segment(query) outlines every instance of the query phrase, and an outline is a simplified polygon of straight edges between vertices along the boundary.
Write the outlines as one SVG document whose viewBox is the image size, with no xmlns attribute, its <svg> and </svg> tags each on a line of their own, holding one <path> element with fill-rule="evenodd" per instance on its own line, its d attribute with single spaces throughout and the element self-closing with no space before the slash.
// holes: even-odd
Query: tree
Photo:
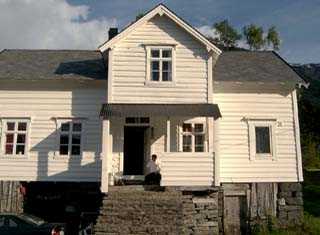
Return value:
<svg viewBox="0 0 320 235">
<path fill-rule="evenodd" d="M 230 47 L 234 47 L 236 46 L 236 42 L 241 39 L 241 34 L 239 34 L 237 30 L 232 26 L 228 23 L 228 20 L 224 20 L 220 22 L 214 24 L 213 27 L 216 31 L 219 37 L 217 40 L 220 43 L 225 47 L 229 48 Z"/>
<path fill-rule="evenodd" d="M 275 26 L 273 26 L 269 28 L 268 33 L 266 39 L 266 40 L 268 44 L 269 47 L 271 44 L 274 50 L 279 50 L 280 44 L 281 43 L 278 31 L 277 31 Z"/>
<path fill-rule="evenodd" d="M 246 39 L 246 41 L 249 46 L 250 50 L 260 50 L 265 44 L 265 40 L 263 36 L 263 28 L 255 25 L 254 24 L 250 24 L 250 25 L 244 27 L 243 29 L 243 33 Z"/>
<path fill-rule="evenodd" d="M 136 21 L 143 17 L 145 14 L 146 13 L 141 13 L 143 12 L 139 13 L 140 14 L 136 15 Z"/>
</svg>

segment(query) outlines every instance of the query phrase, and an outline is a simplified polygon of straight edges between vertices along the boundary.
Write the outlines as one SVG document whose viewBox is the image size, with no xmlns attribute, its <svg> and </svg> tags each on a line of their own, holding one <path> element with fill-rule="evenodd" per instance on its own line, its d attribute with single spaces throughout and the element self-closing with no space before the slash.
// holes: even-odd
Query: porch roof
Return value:
<svg viewBox="0 0 320 235">
<path fill-rule="evenodd" d="M 219 108 L 217 104 L 206 104 L 208 103 L 194 104 L 126 104 L 122 103 L 120 104 L 103 104 L 100 114 L 103 118 L 114 117 L 122 117 L 153 116 L 189 116 L 214 117 L 214 119 L 218 119 L 221 115 Z"/>
</svg>

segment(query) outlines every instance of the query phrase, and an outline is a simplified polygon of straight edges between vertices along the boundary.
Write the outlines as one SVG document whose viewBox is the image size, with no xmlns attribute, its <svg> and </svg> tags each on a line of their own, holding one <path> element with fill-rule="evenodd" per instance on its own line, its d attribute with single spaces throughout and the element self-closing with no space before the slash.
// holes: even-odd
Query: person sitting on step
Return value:
<svg viewBox="0 0 320 235">
<path fill-rule="evenodd" d="M 159 164 L 158 166 L 157 160 L 157 156 L 158 155 L 154 154 L 151 157 L 151 158 L 147 164 L 147 169 L 148 173 L 145 177 L 145 184 L 148 185 L 160 185 L 161 176 L 160 171 Z"/>
</svg>

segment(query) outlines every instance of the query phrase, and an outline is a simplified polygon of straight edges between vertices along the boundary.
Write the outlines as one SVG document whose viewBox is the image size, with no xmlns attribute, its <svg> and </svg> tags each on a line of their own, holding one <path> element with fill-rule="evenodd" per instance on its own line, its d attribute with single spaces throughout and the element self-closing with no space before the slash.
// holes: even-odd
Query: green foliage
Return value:
<svg viewBox="0 0 320 235">
<path fill-rule="evenodd" d="M 136 21 L 143 17 L 145 14 L 146 13 L 138 13 L 140 14 L 136 15 Z"/>
<path fill-rule="evenodd" d="M 222 44 L 223 46 L 228 48 L 230 47 L 234 47 L 236 46 L 236 42 L 241 39 L 241 35 L 234 27 L 229 24 L 228 20 L 224 20 L 220 22 L 214 24 L 213 27 L 216 31 L 219 36 L 216 40 L 217 40 L 217 42 Z"/>
<path fill-rule="evenodd" d="M 268 33 L 266 39 L 266 40 L 269 46 L 272 45 L 274 50 L 279 50 L 280 44 L 280 37 L 278 31 L 277 31 L 275 26 L 273 26 L 269 28 Z"/>
<path fill-rule="evenodd" d="M 285 229 L 277 229 L 273 226 L 257 226 L 255 231 L 252 232 L 252 234 L 257 235 L 316 235 L 320 234 L 320 218 L 315 217 L 305 213 L 303 223 L 301 227 L 296 227 Z M 278 219 L 274 218 L 273 219 L 274 223 L 278 223 L 275 221 Z"/>
<path fill-rule="evenodd" d="M 246 39 L 246 41 L 249 46 L 250 50 L 260 50 L 265 44 L 265 40 L 263 36 L 263 28 L 253 24 L 249 24 L 251 25 L 245 26 L 243 28 L 243 33 Z"/>
</svg>

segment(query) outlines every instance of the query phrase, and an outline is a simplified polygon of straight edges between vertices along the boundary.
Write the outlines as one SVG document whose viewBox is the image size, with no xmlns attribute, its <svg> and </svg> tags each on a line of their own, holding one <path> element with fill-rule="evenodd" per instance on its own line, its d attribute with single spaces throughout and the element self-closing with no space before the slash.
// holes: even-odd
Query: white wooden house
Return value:
<svg viewBox="0 0 320 235">
<path fill-rule="evenodd" d="M 296 87 L 303 82 L 287 63 L 274 52 L 254 52 L 246 51 L 222 52 L 195 29 L 163 5 L 159 5 L 100 46 L 98 51 L 48 50 L 3 50 L 0 55 L 0 118 L 1 122 L 0 181 L 101 182 L 101 192 L 108 192 L 108 186 L 123 178 L 130 179 L 142 178 L 145 173 L 146 162 L 152 154 L 158 154 L 162 177 L 161 186 L 218 186 L 224 183 L 285 182 L 299 182 L 303 181 Z"/>
</svg>

